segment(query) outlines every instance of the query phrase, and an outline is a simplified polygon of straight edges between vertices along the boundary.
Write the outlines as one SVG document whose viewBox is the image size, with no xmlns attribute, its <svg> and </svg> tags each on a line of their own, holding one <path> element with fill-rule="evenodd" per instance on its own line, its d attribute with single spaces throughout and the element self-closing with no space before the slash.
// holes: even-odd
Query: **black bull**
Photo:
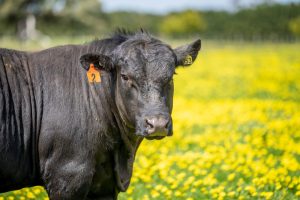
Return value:
<svg viewBox="0 0 300 200">
<path fill-rule="evenodd" d="M 107 39 L 94 41 L 84 45 L 70 45 L 53 48 L 37 52 L 26 52 L 4 49 L 0 49 L 0 192 L 4 192 L 30 186 L 41 185 L 45 187 L 51 199 L 116 199 L 119 192 L 126 190 L 129 185 L 136 151 L 143 138 L 152 139 L 159 139 L 172 134 L 172 122 L 171 118 L 173 91 L 173 84 L 172 79 L 176 66 L 190 66 L 195 59 L 200 48 L 200 40 L 174 49 L 146 33 L 140 32 L 132 34 L 119 33 Z"/>
</svg>

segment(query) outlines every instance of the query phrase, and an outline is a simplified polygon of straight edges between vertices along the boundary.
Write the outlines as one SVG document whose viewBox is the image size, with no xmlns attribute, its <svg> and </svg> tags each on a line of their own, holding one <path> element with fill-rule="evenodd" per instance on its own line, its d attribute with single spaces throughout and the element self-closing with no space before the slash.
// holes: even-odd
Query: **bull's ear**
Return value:
<svg viewBox="0 0 300 200">
<path fill-rule="evenodd" d="M 80 62 L 83 68 L 84 68 L 87 70 L 89 70 L 90 64 L 94 64 L 95 67 L 100 69 L 108 71 L 112 70 L 113 66 L 113 64 L 112 60 L 108 56 L 100 54 L 96 54 L 88 53 L 89 54 L 82 55 L 80 58 Z"/>
<path fill-rule="evenodd" d="M 189 66 L 193 63 L 196 58 L 201 47 L 201 40 L 199 39 L 190 44 L 181 46 L 175 49 L 174 48 L 174 53 L 175 51 L 177 61 L 176 66 Z"/>
</svg>

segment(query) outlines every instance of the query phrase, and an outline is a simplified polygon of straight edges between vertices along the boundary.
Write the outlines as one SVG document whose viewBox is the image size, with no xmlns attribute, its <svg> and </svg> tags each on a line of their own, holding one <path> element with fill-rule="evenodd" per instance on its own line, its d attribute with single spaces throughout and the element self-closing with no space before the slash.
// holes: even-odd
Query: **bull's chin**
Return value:
<svg viewBox="0 0 300 200">
<path fill-rule="evenodd" d="M 164 138 L 165 137 L 167 136 L 146 136 L 145 138 L 148 140 L 160 140 Z"/>
</svg>

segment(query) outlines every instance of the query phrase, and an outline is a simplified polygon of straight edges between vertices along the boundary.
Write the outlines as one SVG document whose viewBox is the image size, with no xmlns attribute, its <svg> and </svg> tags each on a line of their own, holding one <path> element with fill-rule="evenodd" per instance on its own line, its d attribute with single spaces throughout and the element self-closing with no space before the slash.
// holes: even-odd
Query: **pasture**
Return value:
<svg viewBox="0 0 300 200">
<path fill-rule="evenodd" d="M 174 105 L 173 109 L 174 131 L 174 136 L 158 141 L 144 141 L 138 151 L 131 184 L 127 192 L 120 195 L 120 200 L 151 200 L 180 199 L 184 200 L 201 199 L 275 199 L 300 199 L 300 58 L 299 54 L 300 44 L 268 43 L 220 43 L 203 41 L 201 51 L 193 67 L 178 70 L 174 77 L 175 87 Z M 0 200 L 27 199 L 49 199 L 41 187 L 35 187 L 7 193 L 0 195 Z M 36 48 L 34 45 L 25 48 Z M 2 47 L 6 46 L 1 42 Z"/>
</svg>

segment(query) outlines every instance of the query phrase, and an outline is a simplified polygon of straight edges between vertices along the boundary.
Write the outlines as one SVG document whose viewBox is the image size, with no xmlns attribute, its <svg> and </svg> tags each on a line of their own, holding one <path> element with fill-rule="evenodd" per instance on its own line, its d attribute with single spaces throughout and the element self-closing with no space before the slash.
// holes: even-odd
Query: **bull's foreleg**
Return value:
<svg viewBox="0 0 300 200">
<path fill-rule="evenodd" d="M 68 162 L 63 165 L 59 163 L 55 163 L 52 167 L 49 165 L 44 177 L 45 184 L 45 188 L 51 200 L 82 200 L 86 198 L 90 186 L 92 181 L 93 175 L 93 168 L 89 165 L 85 163 L 83 164 L 79 164 L 75 161 L 71 160 L 73 161 Z"/>
</svg>

